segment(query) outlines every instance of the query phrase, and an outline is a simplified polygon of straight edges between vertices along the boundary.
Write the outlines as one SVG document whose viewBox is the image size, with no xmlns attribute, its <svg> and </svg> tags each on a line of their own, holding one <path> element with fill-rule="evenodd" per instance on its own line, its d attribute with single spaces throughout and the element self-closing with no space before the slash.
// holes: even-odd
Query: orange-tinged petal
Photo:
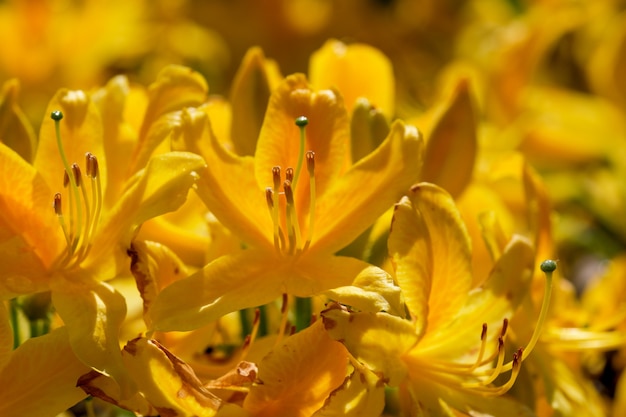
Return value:
<svg viewBox="0 0 626 417">
<path fill-rule="evenodd" d="M 372 370 L 392 386 L 397 386 L 407 375 L 407 369 L 401 358 L 406 353 L 419 341 L 412 323 L 404 319 L 385 313 L 353 312 L 338 304 L 331 304 L 329 308 L 324 310 L 321 314 L 325 328 L 331 338 L 342 342 L 353 356 Z"/>
<path fill-rule="evenodd" d="M 34 156 L 36 145 L 35 133 L 26 116 L 17 103 L 17 97 L 19 93 L 19 82 L 15 79 L 4 82 L 0 94 L 0 141 L 15 151 L 27 162 L 31 162 Z"/>
<path fill-rule="evenodd" d="M 309 67 L 309 73 L 312 84 L 318 89 L 333 88 L 340 91 L 345 100 L 348 111 L 351 112 L 358 98 L 365 97 L 376 107 L 380 109 L 389 118 L 393 117 L 395 102 L 395 81 L 391 62 L 381 51 L 369 45 L 356 43 L 347 45 L 337 40 L 330 39 L 322 47 L 311 55 Z"/>
<path fill-rule="evenodd" d="M 73 91 L 65 89 L 60 89 L 48 105 L 40 132 L 37 153 L 34 161 L 34 165 L 52 189 L 59 192 L 63 191 L 63 177 L 65 169 L 58 147 L 55 129 L 55 122 L 50 117 L 51 112 L 59 110 L 65 115 L 60 122 L 60 133 L 62 140 L 62 145 L 69 165 L 76 163 L 80 166 L 83 173 L 85 173 L 85 153 L 90 152 L 98 158 L 102 188 L 106 190 L 107 168 L 106 155 L 104 147 L 102 122 L 100 114 L 95 105 L 85 92 L 78 90 Z"/>
<path fill-rule="evenodd" d="M 267 107 L 271 91 L 275 88 L 282 77 L 275 63 L 265 58 L 260 48 L 255 47 L 248 50 L 234 79 L 230 95 L 230 100 L 232 107 L 231 137 L 235 152 L 239 155 L 254 155 L 257 142 Z"/>
<path fill-rule="evenodd" d="M 123 296 L 106 283 L 93 281 L 78 281 L 59 278 L 52 281 L 52 300 L 57 312 L 67 327 L 70 343 L 75 353 L 83 363 L 95 369 L 112 376 L 120 386 L 122 398 L 129 398 L 135 391 L 135 386 L 123 365 L 119 344 L 119 329 L 126 315 L 126 304 Z"/>
<path fill-rule="evenodd" d="M 92 370 L 81 377 L 76 381 L 76 386 L 82 389 L 87 394 L 122 408 L 139 414 L 143 416 L 159 416 L 158 411 L 138 392 L 128 399 L 122 400 L 120 397 L 120 392 L 119 385 L 111 378 L 94 370 Z"/>
<path fill-rule="evenodd" d="M 162 416 L 186 416 L 211 417 L 215 415 L 220 404 L 220 399 L 202 387 L 201 383 L 191 368 L 181 360 L 155 341 L 142 338 L 138 338 L 129 342 L 123 349 L 123 358 L 125 364 L 137 382 L 140 391 Z"/>
<path fill-rule="evenodd" d="M 139 142 L 132 156 L 132 163 L 129 173 L 134 173 L 144 167 L 154 150 L 164 138 L 165 134 L 149 134 L 155 124 L 167 113 L 180 110 L 186 107 L 197 107 L 205 101 L 208 91 L 208 87 L 202 75 L 184 66 L 170 65 L 162 70 L 157 77 L 157 80 L 148 88 L 149 101 L 139 134 Z"/>
<path fill-rule="evenodd" d="M 477 127 L 470 94 L 470 89 L 467 80 L 462 80 L 457 85 L 449 107 L 441 116 L 428 137 L 427 141 L 421 178 L 422 181 L 436 184 L 447 190 L 454 197 L 459 196 L 471 179 L 477 150 Z"/>
<path fill-rule="evenodd" d="M 422 303 L 425 295 L 419 287 L 430 283 L 430 290 L 428 294 L 428 312 L 426 332 L 430 332 L 447 323 L 464 306 L 472 281 L 471 270 L 471 243 L 464 224 L 451 196 L 444 190 L 432 184 L 421 183 L 411 188 L 410 199 L 414 210 L 398 210 L 395 214 L 395 220 L 389 239 L 390 254 L 396 266 L 396 278 L 401 288 L 407 287 L 409 292 L 415 291 L 419 294 L 412 303 L 420 313 L 424 312 L 423 306 L 417 306 Z"/>
<path fill-rule="evenodd" d="M 62 251 L 65 243 L 58 220 L 52 206 L 53 196 L 42 176 L 16 153 L 0 142 L 0 248 L 4 260 L 0 264 L 0 298 L 10 298 L 15 295 L 35 292 L 47 289 L 47 270 Z"/>
<path fill-rule="evenodd" d="M 342 384 L 347 373 L 348 357 L 344 347 L 327 335 L 320 320 L 301 332 L 289 337 L 259 363 L 259 383 L 251 388 L 243 407 L 257 417 L 283 416 L 302 417 L 309 416 L 322 407 L 331 393 Z"/>
<path fill-rule="evenodd" d="M 46 335 L 27 340 L 14 351 L 6 365 L 0 372 L 0 415 L 28 417 L 53 416 L 64 411 L 85 397 L 85 393 L 76 386 L 76 380 L 90 369 L 77 359 L 69 344 L 67 328 L 59 328 Z"/>
<path fill-rule="evenodd" d="M 177 209 L 185 200 L 189 189 L 196 181 L 196 171 L 200 170 L 205 164 L 202 158 L 195 154 L 180 152 L 173 152 L 153 157 L 145 168 L 137 173 L 130 181 L 125 192 L 108 214 L 107 218 L 99 225 L 88 257 L 83 263 L 81 267 L 108 277 L 114 277 L 121 268 L 126 268 L 128 260 L 126 252 L 138 226 L 148 219 Z"/>
<path fill-rule="evenodd" d="M 266 304 L 280 297 L 284 290 L 284 284 L 275 278 L 278 272 L 274 270 L 275 265 L 265 252 L 252 249 L 242 253 L 219 258 L 192 275 L 176 282 L 162 290 L 153 303 L 149 313 L 152 319 L 155 329 L 166 331 L 176 330 L 183 331 L 198 328 L 230 312 L 250 307 Z"/>
<path fill-rule="evenodd" d="M 197 153 L 203 157 L 208 168 L 198 172 L 200 176 L 197 186 L 197 192 L 208 208 L 224 225 L 249 245 L 269 248 L 273 247 L 272 238 L 273 228 L 270 214 L 268 211 L 264 189 L 260 188 L 254 175 L 254 158 L 247 156 L 238 156 L 224 149 L 213 134 L 207 115 L 201 111 L 188 109 L 183 112 L 180 131 L 175 132 L 173 147 Z"/>
<path fill-rule="evenodd" d="M 341 178 L 337 179 L 325 195 L 321 196 L 316 204 L 315 227 L 311 251 L 317 253 L 334 253 L 351 242 L 397 201 L 418 178 L 422 162 L 422 141 L 418 132 L 415 128 L 398 121 L 393 124 L 389 135 L 378 149 L 352 166 Z"/>
<path fill-rule="evenodd" d="M 432 356 L 438 358 L 458 358 L 469 353 L 473 353 L 480 342 L 481 327 L 483 323 L 487 323 L 489 329 L 488 338 L 495 341 L 501 328 L 504 318 L 511 320 L 523 298 L 527 296 L 533 269 L 534 251 L 529 241 L 519 235 L 515 235 L 504 250 L 502 255 L 495 264 L 489 277 L 482 286 L 472 291 L 467 298 L 466 304 L 447 323 L 443 323 L 436 331 L 425 334 L 418 347 L 420 357 Z"/>
<path fill-rule="evenodd" d="M 315 170 L 316 192 L 319 199 L 323 195 L 344 167 L 347 156 L 349 140 L 349 124 L 348 115 L 341 99 L 335 92 L 328 90 L 314 92 L 302 74 L 296 74 L 286 78 L 272 94 L 267 110 L 257 146 L 255 157 L 255 174 L 259 185 L 264 189 L 273 185 L 272 167 L 279 166 L 284 170 L 290 166 L 296 171 L 300 149 L 300 132 L 295 123 L 296 118 L 303 116 L 307 117 L 309 122 L 306 128 L 306 140 L 304 152 L 311 150 L 315 153 Z M 309 202 L 309 192 L 306 167 L 304 164 L 296 191 L 295 202 Z M 299 212 L 309 211 L 300 207 Z M 299 221 L 304 225 L 304 220 Z"/>
</svg>

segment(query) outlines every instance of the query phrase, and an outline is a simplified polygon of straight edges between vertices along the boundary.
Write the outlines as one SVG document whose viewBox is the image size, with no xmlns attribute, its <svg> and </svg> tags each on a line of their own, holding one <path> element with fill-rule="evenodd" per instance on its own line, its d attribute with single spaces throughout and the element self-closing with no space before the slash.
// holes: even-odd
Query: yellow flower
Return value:
<svg viewBox="0 0 626 417">
<path fill-rule="evenodd" d="M 396 200 L 416 177 L 421 163 L 421 141 L 415 129 L 396 121 L 384 143 L 374 152 L 353 165 L 349 163 L 348 134 L 348 117 L 340 97 L 333 91 L 312 92 L 303 76 L 295 75 L 287 78 L 272 94 L 254 157 L 238 156 L 224 150 L 212 135 L 206 115 L 199 111 L 185 111 L 179 140 L 189 150 L 195 151 L 205 158 L 208 167 L 201 172 L 198 193 L 212 213 L 245 243 L 247 250 L 219 258 L 186 279 L 174 283 L 160 292 L 150 311 L 157 330 L 191 330 L 232 311 L 268 303 L 285 293 L 305 297 L 358 282 L 372 286 L 380 282 L 378 290 L 395 291 L 387 274 L 357 259 L 332 255 L 353 240 Z M 376 308 L 395 309 L 380 295 L 374 295 Z M 301 117 L 300 122 L 309 121 L 309 127 L 299 132 L 294 120 Z"/>
<path fill-rule="evenodd" d="M 0 302 L 0 387 L 0 414 L 7 416 L 32 416 L 55 415 L 66 410 L 86 396 L 80 389 L 76 388 L 76 381 L 81 374 L 85 373 L 88 369 L 75 355 L 70 347 L 67 328 L 59 328 L 46 335 L 28 340 L 13 351 L 13 336 L 5 303 Z"/>
<path fill-rule="evenodd" d="M 385 313 L 357 312 L 335 304 L 321 314 L 331 338 L 342 341 L 355 358 L 354 362 L 373 370 L 391 386 L 399 387 L 403 406 L 408 413 L 431 416 L 453 415 L 455 410 L 464 414 L 481 413 L 496 415 L 531 412 L 524 406 L 508 398 L 499 397 L 511 388 L 520 370 L 521 363 L 529 354 L 538 338 L 538 329 L 531 337 L 526 348 L 517 350 L 510 361 L 505 361 L 508 320 L 525 297 L 531 277 L 534 254 L 530 242 L 517 235 L 509 242 L 487 280 L 479 287 L 472 287 L 471 247 L 468 234 L 451 197 L 442 189 L 431 184 L 422 183 L 412 187 L 410 197 L 404 197 L 396 206 L 389 241 L 389 249 L 397 280 L 401 288 L 412 320 L 407 320 Z M 537 328 L 541 327 L 549 297 L 546 297 Z M 494 383 L 503 374 L 504 382 Z"/>
<path fill-rule="evenodd" d="M 115 376 L 125 392 L 131 389 L 121 363 L 118 341 L 118 327 L 124 318 L 126 309 L 123 297 L 104 281 L 114 278 L 128 263 L 126 251 L 137 228 L 145 219 L 176 208 L 184 201 L 188 189 L 194 181 L 193 172 L 205 164 L 199 156 L 185 153 L 172 153 L 152 158 L 145 167 L 129 178 L 114 204 L 107 206 L 104 200 L 109 179 L 114 178 L 115 166 L 107 166 L 101 117 L 92 100 L 82 91 L 61 90 L 51 102 L 49 108 L 55 120 L 47 119 L 42 126 L 37 154 L 32 166 L 4 144 L 0 144 L 0 206 L 4 214 L 1 221 L 2 238 L 0 245 L 5 260 L 0 267 L 0 297 L 4 299 L 44 291 L 51 291 L 54 307 L 67 327 L 70 342 L 75 353 L 85 364 Z"/>
</svg>

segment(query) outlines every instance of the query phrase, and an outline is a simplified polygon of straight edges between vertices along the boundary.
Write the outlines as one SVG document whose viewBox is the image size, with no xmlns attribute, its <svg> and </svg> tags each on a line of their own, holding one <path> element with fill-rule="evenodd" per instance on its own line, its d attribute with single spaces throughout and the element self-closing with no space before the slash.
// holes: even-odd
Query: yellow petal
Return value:
<svg viewBox="0 0 626 417">
<path fill-rule="evenodd" d="M 337 179 L 330 190 L 326 194 L 319 197 L 316 207 L 315 227 L 311 252 L 334 253 L 352 241 L 397 201 L 418 178 L 422 161 L 422 141 L 418 132 L 414 127 L 395 122 L 388 136 L 378 149 L 352 166 L 341 178 Z"/>
<path fill-rule="evenodd" d="M 131 259 L 131 271 L 134 277 L 143 302 L 144 320 L 148 328 L 151 328 L 150 316 L 147 313 L 158 293 L 165 287 L 169 285 L 173 282 L 187 275 L 185 266 L 177 256 L 166 247 L 156 242 L 134 241 L 129 251 Z"/>
<path fill-rule="evenodd" d="M 337 288 L 327 291 L 326 295 L 333 300 L 349 306 L 360 311 L 371 312 L 379 312 L 383 311 L 392 314 L 400 316 L 404 316 L 404 306 L 399 287 L 394 282 L 392 278 L 386 271 L 371 265 L 364 264 L 362 269 L 355 278 L 351 285 Z"/>
<path fill-rule="evenodd" d="M 279 415 L 297 417 L 306 417 L 322 407 L 331 393 L 343 383 L 347 371 L 348 359 L 345 349 L 341 344 L 329 338 L 320 320 L 301 332 L 289 337 L 259 363 L 259 383 L 251 388 L 244 402 L 244 408 L 258 417 Z"/>
<path fill-rule="evenodd" d="M 357 161 L 374 151 L 384 140 L 388 136 L 390 127 L 389 123 L 381 111 L 373 106 L 367 99 L 362 98 L 357 100 L 351 116 L 351 151 L 352 161 Z"/>
<path fill-rule="evenodd" d="M 220 404 L 220 399 L 204 388 L 191 368 L 181 360 L 155 341 L 142 338 L 138 338 L 131 341 L 124 347 L 123 354 L 124 362 L 136 381 L 140 391 L 148 401 L 162 415 L 173 416 L 185 416 L 194 415 L 200 417 L 211 417 L 215 415 Z"/>
<path fill-rule="evenodd" d="M 275 63 L 266 59 L 260 48 L 255 47 L 248 50 L 234 79 L 230 95 L 230 100 L 232 107 L 231 137 L 235 152 L 239 155 L 254 155 L 257 142 L 267 107 L 271 91 L 275 88 L 282 77 Z"/>
<path fill-rule="evenodd" d="M 159 412 L 149 403 L 143 395 L 137 393 L 128 399 L 121 400 L 119 385 L 111 378 L 94 370 L 92 370 L 81 377 L 76 381 L 76 386 L 82 389 L 87 394 L 122 408 L 139 414 L 143 416 L 158 416 Z"/>
<path fill-rule="evenodd" d="M 249 245 L 269 248 L 273 248 L 272 238 L 273 228 L 270 213 L 265 209 L 258 209 L 267 207 L 264 189 L 259 186 L 254 175 L 254 158 L 247 156 L 238 156 L 224 149 L 213 134 L 209 120 L 206 113 L 188 108 L 182 115 L 181 128 L 174 135 L 173 147 L 199 154 L 205 159 L 208 168 L 199 172 L 200 176 L 197 186 L 197 192 L 208 208 L 225 226 Z"/>
<path fill-rule="evenodd" d="M 363 373 L 355 370 L 344 382 L 341 386 L 332 393 L 331 396 L 322 409 L 315 413 L 312 417 L 379 417 L 385 406 L 385 387 L 374 373 L 364 368 Z"/>
<path fill-rule="evenodd" d="M 31 125 L 26 116 L 18 105 L 17 101 L 17 97 L 19 93 L 19 82 L 15 79 L 4 82 L 0 95 L 0 140 L 10 148 L 20 155 L 26 162 L 31 162 L 34 156 L 36 145 L 35 134 Z"/>
<path fill-rule="evenodd" d="M 395 81 L 391 62 L 381 51 L 369 45 L 356 43 L 347 45 L 337 40 L 330 39 L 320 49 L 311 55 L 309 67 L 309 73 L 312 84 L 318 89 L 333 88 L 338 90 L 342 94 L 349 112 L 351 113 L 357 99 L 363 97 L 367 98 L 375 107 L 380 109 L 389 118 L 394 117 L 395 95 Z"/>
<path fill-rule="evenodd" d="M 462 80 L 457 86 L 450 104 L 448 108 L 441 116 L 428 137 L 425 153 L 421 181 L 430 182 L 438 185 L 445 189 L 454 197 L 458 196 L 468 184 L 472 177 L 477 145 L 477 127 L 470 94 L 470 90 L 467 80 Z"/>
<path fill-rule="evenodd" d="M 148 219 L 176 209 L 185 201 L 189 189 L 195 181 L 196 176 L 195 172 L 204 166 L 204 162 L 201 157 L 190 153 L 172 152 L 167 154 L 159 155 L 151 159 L 146 168 L 140 171 L 131 179 L 127 189 L 107 215 L 106 219 L 99 225 L 88 258 L 81 264 L 84 268 L 112 278 L 120 269 L 127 267 L 127 257 L 126 252 L 138 226 Z"/>
<path fill-rule="evenodd" d="M 264 188 L 273 185 L 272 167 L 279 166 L 284 170 L 289 167 L 296 169 L 300 150 L 300 132 L 295 123 L 296 118 L 303 116 L 307 117 L 309 122 L 306 128 L 306 140 L 304 152 L 311 150 L 315 153 L 315 177 L 318 199 L 328 189 L 335 176 L 340 173 L 345 163 L 348 151 L 349 135 L 349 122 L 347 112 L 340 97 L 330 90 L 314 92 L 302 74 L 288 76 L 272 94 L 260 134 L 255 156 L 255 174 L 259 185 Z M 309 201 L 308 181 L 302 178 L 296 189 L 295 202 Z M 306 166 L 303 166 L 302 177 L 306 177 Z"/>
<path fill-rule="evenodd" d="M 165 137 L 161 134 L 148 134 L 160 118 L 168 113 L 188 107 L 197 107 L 205 101 L 208 91 L 208 87 L 202 75 L 186 67 L 174 65 L 166 66 L 158 75 L 157 80 L 148 88 L 149 102 L 145 112 L 144 119 L 139 134 L 139 142 L 132 156 L 132 163 L 128 172 L 132 174 L 144 167 L 154 150 Z"/>
<path fill-rule="evenodd" d="M 511 319 L 523 299 L 527 296 L 533 269 L 534 252 L 529 241 L 519 235 L 515 235 L 505 249 L 502 255 L 495 264 L 489 277 L 480 288 L 473 290 L 469 295 L 466 302 L 447 323 L 443 323 L 439 326 L 438 331 L 425 334 L 419 346 L 419 353 L 422 358 L 428 355 L 439 358 L 445 357 L 457 358 L 471 351 L 479 345 L 483 322 L 488 325 L 488 338 L 494 340 L 498 337 L 504 318 Z"/>
<path fill-rule="evenodd" d="M 405 295 L 409 309 L 417 307 L 417 314 L 427 313 L 426 329 L 427 333 L 444 325 L 461 309 L 465 302 L 472 282 L 471 269 L 471 245 L 467 231 L 453 200 L 447 192 L 433 184 L 421 183 L 411 188 L 410 199 L 413 209 L 404 201 L 395 214 L 389 241 L 389 251 L 396 268 L 396 278 Z M 422 303 L 427 296 L 428 304 L 426 310 Z M 423 323 L 423 319 L 417 316 L 418 323 Z"/>
<path fill-rule="evenodd" d="M 332 339 L 341 341 L 352 355 L 380 376 L 382 380 L 388 381 L 389 385 L 396 386 L 406 377 L 407 373 L 406 367 L 402 360 L 402 356 L 410 350 L 418 341 L 418 336 L 415 332 L 414 326 L 408 321 L 401 318 L 384 313 L 353 312 L 338 304 L 331 304 L 329 308 L 321 312 L 325 328 Z"/>
<path fill-rule="evenodd" d="M 16 153 L 0 142 L 0 249 L 5 260 L 0 263 L 0 298 L 10 298 L 15 295 L 47 290 L 47 271 L 64 247 L 65 243 L 58 220 L 52 207 L 53 195 L 42 176 Z"/>
<path fill-rule="evenodd" d="M 85 173 L 85 153 L 90 152 L 98 158 L 101 183 L 103 189 L 106 189 L 107 169 L 106 155 L 104 147 L 102 122 L 100 114 L 92 100 L 81 90 L 72 91 L 65 89 L 60 89 L 48 105 L 41 127 L 36 157 L 34 161 L 34 165 L 54 191 L 62 192 L 64 168 L 61 156 L 58 148 L 55 130 L 55 122 L 50 117 L 51 112 L 61 110 L 64 116 L 60 122 L 60 132 L 64 151 L 69 165 L 76 163 L 80 166 L 83 173 Z"/>
<path fill-rule="evenodd" d="M 126 305 L 123 296 L 105 283 L 97 282 L 89 282 L 64 279 L 57 279 L 52 282 L 52 299 L 54 306 L 67 328 L 71 345 L 75 353 L 83 363 L 97 370 L 113 377 L 120 386 L 122 398 L 129 398 L 135 391 L 135 387 L 122 362 L 119 344 L 119 329 L 126 315 Z"/>
<path fill-rule="evenodd" d="M 180 280 L 165 288 L 159 293 L 149 312 L 155 329 L 166 331 L 177 330 L 182 331 L 195 329 L 228 313 L 250 307 L 266 304 L 280 297 L 284 290 L 284 284 L 279 280 L 267 253 L 251 250 L 238 254 L 221 257 L 206 266 L 201 270 L 184 279 Z"/>
<path fill-rule="evenodd" d="M 28 417 L 52 416 L 64 411 L 85 397 L 85 393 L 76 386 L 76 380 L 90 369 L 75 357 L 68 340 L 68 334 L 65 328 L 59 328 L 46 335 L 30 339 L 21 345 L 15 350 L 4 368 L 0 370 L 0 415 Z"/>
<path fill-rule="evenodd" d="M 115 76 L 105 86 L 92 95 L 92 99 L 98 108 L 102 117 L 103 135 L 106 139 L 103 144 L 106 155 L 106 172 L 108 173 L 107 184 L 104 197 L 104 207 L 112 207 L 121 194 L 123 185 L 128 176 L 128 170 L 133 152 L 138 139 L 137 132 L 125 118 L 124 111 L 126 107 L 135 106 L 135 102 L 130 102 L 131 88 L 126 76 Z"/>
</svg>

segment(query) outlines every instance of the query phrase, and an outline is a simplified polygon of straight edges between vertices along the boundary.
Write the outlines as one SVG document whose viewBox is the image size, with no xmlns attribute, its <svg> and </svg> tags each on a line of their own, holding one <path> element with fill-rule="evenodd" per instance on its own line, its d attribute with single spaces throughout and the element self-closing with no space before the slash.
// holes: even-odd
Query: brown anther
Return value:
<svg viewBox="0 0 626 417">
<path fill-rule="evenodd" d="M 86 158 L 86 173 L 90 178 L 95 179 L 99 174 L 99 166 L 97 158 L 92 154 L 88 151 L 85 156 Z"/>
<path fill-rule="evenodd" d="M 273 191 L 270 187 L 266 187 L 265 193 L 266 197 L 267 204 L 270 209 L 274 208 L 273 207 Z"/>
<path fill-rule="evenodd" d="M 65 189 L 68 185 L 70 181 L 69 176 L 66 170 L 65 172 L 64 170 L 63 175 L 63 186 Z"/>
<path fill-rule="evenodd" d="M 503 321 L 503 325 L 501 331 L 501 336 L 504 337 L 505 337 L 508 328 L 508 324 L 509 322 L 507 318 L 504 318 Z"/>
<path fill-rule="evenodd" d="M 294 175 L 294 171 L 293 168 L 290 167 L 285 170 L 286 180 L 286 181 L 293 182 Z"/>
<path fill-rule="evenodd" d="M 498 339 L 498 353 L 504 346 L 504 340 L 502 336 L 501 335 Z"/>
<path fill-rule="evenodd" d="M 487 323 L 483 323 L 482 326 L 481 336 L 480 337 L 481 341 L 484 341 L 486 337 L 487 333 L 487 329 L 488 329 Z"/>
<path fill-rule="evenodd" d="M 515 368 L 520 366 L 522 360 L 523 354 L 523 349 L 521 346 L 513 355 L 512 366 L 515 370 Z"/>
<path fill-rule="evenodd" d="M 282 299 L 281 312 L 283 315 L 286 311 L 288 302 L 288 295 L 285 293 L 282 294 Z"/>
<path fill-rule="evenodd" d="M 258 308 L 256 309 L 255 310 L 255 316 L 253 321 L 253 325 L 255 325 L 260 322 L 260 314 L 261 316 L 260 309 Z"/>
<path fill-rule="evenodd" d="M 281 182 L 281 170 L 280 166 L 276 166 L 272 168 L 272 172 L 273 180 L 274 190 L 278 190 L 280 186 Z"/>
<path fill-rule="evenodd" d="M 315 153 L 312 151 L 307 151 L 306 154 L 306 158 L 307 168 L 309 175 L 313 175 L 314 174 L 315 162 Z"/>
<path fill-rule="evenodd" d="M 73 174 L 76 186 L 79 187 L 81 186 L 81 171 L 78 165 L 79 164 L 74 163 L 71 167 L 72 173 Z"/>
<path fill-rule="evenodd" d="M 283 185 L 286 201 L 288 205 L 294 205 L 294 199 L 293 192 L 290 181 L 285 181 Z"/>
<path fill-rule="evenodd" d="M 56 193 L 54 196 L 54 200 L 53 204 L 54 210 L 56 215 L 62 215 L 62 197 L 60 193 Z"/>
</svg>

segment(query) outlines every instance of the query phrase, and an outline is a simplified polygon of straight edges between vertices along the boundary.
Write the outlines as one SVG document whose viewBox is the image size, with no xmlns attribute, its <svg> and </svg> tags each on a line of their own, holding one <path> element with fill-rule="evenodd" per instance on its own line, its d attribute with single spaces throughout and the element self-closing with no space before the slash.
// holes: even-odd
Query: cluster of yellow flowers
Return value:
<svg viewBox="0 0 626 417">
<path fill-rule="evenodd" d="M 0 1 L 0 417 L 184 416 L 221 417 L 535 416 L 626 416 L 626 183 L 626 4 L 619 0 L 552 0 L 384 1 L 332 0 L 72 2 L 73 1 Z"/>
</svg>

